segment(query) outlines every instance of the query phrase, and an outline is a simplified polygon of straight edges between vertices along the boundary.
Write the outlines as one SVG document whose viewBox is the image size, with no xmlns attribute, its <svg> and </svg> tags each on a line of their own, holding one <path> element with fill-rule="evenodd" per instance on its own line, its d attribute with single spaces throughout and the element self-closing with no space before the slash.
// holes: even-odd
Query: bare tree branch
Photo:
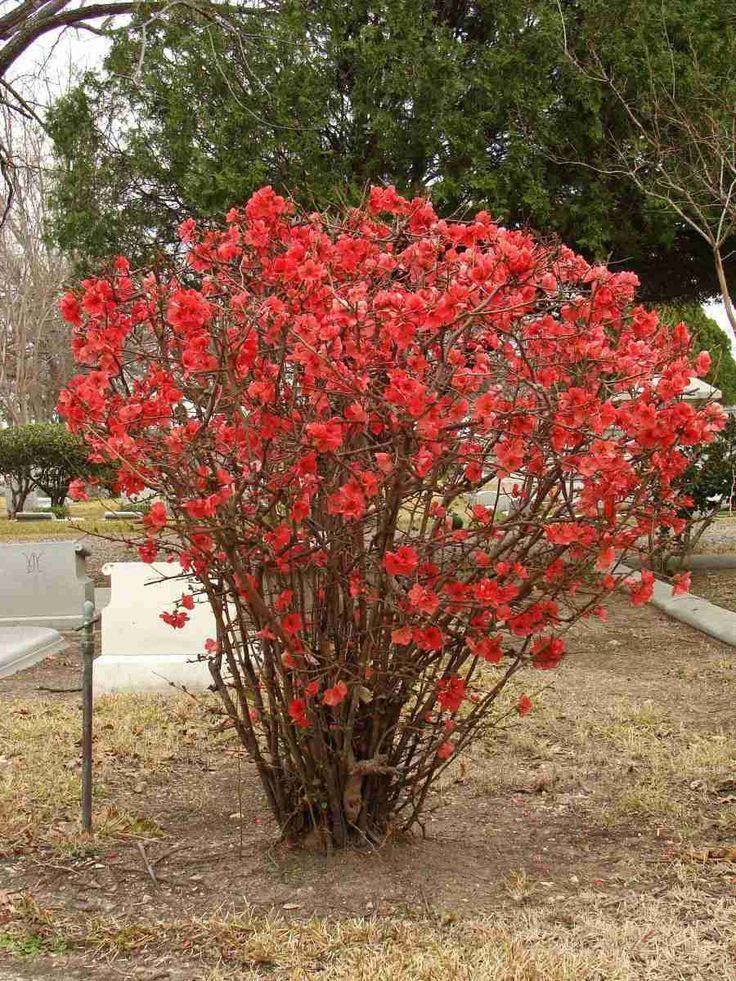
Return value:
<svg viewBox="0 0 736 981">
<path fill-rule="evenodd" d="M 634 96 L 629 94 L 625 80 L 620 80 L 595 47 L 591 46 L 584 60 L 571 49 L 562 9 L 558 1 L 564 51 L 570 63 L 586 78 L 605 87 L 614 97 L 629 123 L 629 134 L 608 133 L 608 145 L 614 164 L 603 166 L 580 160 L 564 160 L 602 173 L 628 178 L 643 195 L 675 212 L 685 224 L 706 242 L 711 252 L 725 311 L 732 330 L 736 337 L 736 313 L 724 267 L 724 251 L 736 232 L 736 74 L 714 78 L 702 67 L 693 43 L 681 57 L 686 57 L 688 88 L 685 96 L 675 62 L 675 52 L 664 22 L 662 36 L 670 66 L 666 80 L 657 75 L 647 50 L 647 80 L 644 91 Z"/>
<path fill-rule="evenodd" d="M 47 173 L 42 130 L 27 119 L 21 123 L 5 109 L 0 117 L 0 128 L 5 145 L 10 146 L 17 161 L 13 178 L 15 197 L 14 206 L 0 230 L 0 419 L 6 426 L 53 419 L 58 393 L 73 371 L 68 328 L 57 312 L 58 295 L 68 272 L 66 261 L 44 242 Z"/>
<path fill-rule="evenodd" d="M 257 0 L 249 7 L 226 0 L 125 0 L 101 0 L 95 3 L 86 3 L 82 0 L 17 0 L 12 8 L 0 17 L 0 107 L 7 107 L 14 113 L 27 114 L 28 106 L 8 82 L 8 73 L 22 55 L 47 34 L 72 29 L 107 35 L 112 28 L 118 26 L 121 17 L 138 13 L 148 17 L 134 26 L 145 33 L 146 26 L 176 10 L 186 9 L 198 18 L 236 30 L 236 18 L 245 13 L 268 15 L 279 7 L 279 0 Z M 13 180 L 14 168 L 8 145 L 0 142 L 0 180 L 5 186 L 4 202 L 0 202 L 0 227 L 9 213 L 14 193 Z"/>
</svg>

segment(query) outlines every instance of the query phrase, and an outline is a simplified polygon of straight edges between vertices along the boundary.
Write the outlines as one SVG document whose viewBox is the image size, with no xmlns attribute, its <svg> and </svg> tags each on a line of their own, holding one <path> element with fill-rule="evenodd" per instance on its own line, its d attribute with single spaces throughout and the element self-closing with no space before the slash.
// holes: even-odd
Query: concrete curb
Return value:
<svg viewBox="0 0 736 981">
<path fill-rule="evenodd" d="M 736 553 L 698 553 L 685 558 L 682 563 L 682 569 L 691 571 L 702 570 L 736 569 Z M 633 568 L 637 570 L 641 568 L 641 563 L 635 556 L 627 557 L 627 563 Z"/>
<path fill-rule="evenodd" d="M 736 569 L 736 554 L 732 553 L 703 553 L 689 556 L 683 563 L 683 568 L 691 570 L 726 569 Z"/>
<path fill-rule="evenodd" d="M 670 584 L 655 580 L 653 593 L 650 604 L 667 615 L 700 631 L 709 636 L 732 646 L 736 647 L 736 613 L 725 609 L 690 593 L 672 597 L 672 588 Z"/>
</svg>

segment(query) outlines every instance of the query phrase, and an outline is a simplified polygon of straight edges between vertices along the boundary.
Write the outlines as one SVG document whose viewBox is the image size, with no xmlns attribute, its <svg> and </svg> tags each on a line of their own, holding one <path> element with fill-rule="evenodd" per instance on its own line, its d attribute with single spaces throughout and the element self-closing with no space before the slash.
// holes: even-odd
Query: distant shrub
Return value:
<svg viewBox="0 0 736 981">
<path fill-rule="evenodd" d="M 50 498 L 52 509 L 63 506 L 70 482 L 75 478 L 92 476 L 94 468 L 88 461 L 88 451 L 81 439 L 68 431 L 65 425 L 56 423 L 30 423 L 0 431 L 0 472 L 5 478 L 7 486 L 6 507 L 10 518 L 22 509 L 31 490 L 36 487 Z"/>
</svg>

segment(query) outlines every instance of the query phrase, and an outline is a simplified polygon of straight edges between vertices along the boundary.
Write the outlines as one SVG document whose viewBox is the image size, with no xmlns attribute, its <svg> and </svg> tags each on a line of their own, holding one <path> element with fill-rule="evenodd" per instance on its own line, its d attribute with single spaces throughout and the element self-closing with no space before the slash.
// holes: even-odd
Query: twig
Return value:
<svg viewBox="0 0 736 981">
<path fill-rule="evenodd" d="M 58 688 L 40 685 L 42 686 L 36 686 L 35 691 L 41 691 L 53 693 L 74 693 L 83 691 L 81 687 L 63 688 Z"/>
<path fill-rule="evenodd" d="M 150 864 L 154 867 L 156 866 L 182 847 L 182 843 L 178 843 L 152 860 Z"/>
<path fill-rule="evenodd" d="M 144 845 L 140 841 L 135 843 L 139 851 L 146 870 L 154 885 L 157 889 L 159 884 L 154 870 L 147 857 Z"/>
</svg>

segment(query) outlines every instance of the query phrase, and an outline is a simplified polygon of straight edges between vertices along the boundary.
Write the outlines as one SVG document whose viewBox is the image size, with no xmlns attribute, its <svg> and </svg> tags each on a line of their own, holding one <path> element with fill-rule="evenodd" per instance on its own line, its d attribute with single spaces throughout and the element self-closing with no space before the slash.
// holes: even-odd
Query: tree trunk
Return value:
<svg viewBox="0 0 736 981">
<path fill-rule="evenodd" d="M 30 478 L 24 478 L 18 479 L 9 476 L 6 481 L 6 509 L 8 518 L 14 519 L 17 513 L 23 510 L 26 499 L 32 488 L 32 483 Z"/>
<path fill-rule="evenodd" d="M 63 485 L 54 485 L 48 489 L 48 492 L 52 506 L 63 506 L 65 502 L 68 490 L 68 483 L 64 483 Z"/>
<path fill-rule="evenodd" d="M 728 321 L 732 331 L 733 336 L 736 337 L 736 312 L 733 305 L 726 277 L 719 246 L 714 246 L 713 250 L 715 266 L 722 299 Z"/>
</svg>

